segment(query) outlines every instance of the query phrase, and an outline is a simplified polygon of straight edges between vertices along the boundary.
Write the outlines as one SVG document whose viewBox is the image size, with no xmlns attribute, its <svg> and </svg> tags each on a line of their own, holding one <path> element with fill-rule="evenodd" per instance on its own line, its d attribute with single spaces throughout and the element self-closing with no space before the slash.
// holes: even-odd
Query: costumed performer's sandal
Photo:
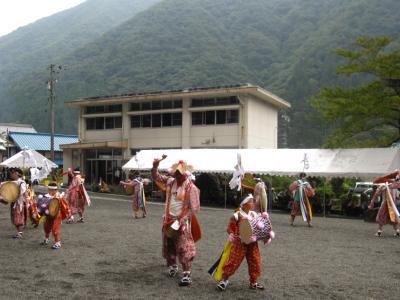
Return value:
<svg viewBox="0 0 400 300">
<path fill-rule="evenodd" d="M 179 284 L 179 286 L 189 286 L 192 282 L 192 280 L 190 276 L 191 275 L 190 272 L 183 272 L 183 276 L 180 281 Z"/>
<path fill-rule="evenodd" d="M 62 248 L 61 247 L 61 243 L 59 242 L 58 242 L 54 244 L 51 248 L 55 250 L 58 249 Z"/>
<path fill-rule="evenodd" d="M 17 233 L 11 237 L 14 239 L 23 239 L 23 233 L 21 232 L 19 232 Z"/>
<path fill-rule="evenodd" d="M 42 245 L 48 245 L 49 241 L 49 239 L 45 239 L 39 244 Z"/>
<path fill-rule="evenodd" d="M 175 277 L 178 272 L 178 266 L 176 265 L 172 265 L 174 266 L 170 266 L 169 269 L 168 273 L 169 277 Z"/>
<path fill-rule="evenodd" d="M 258 290 L 256 289 L 263 290 L 266 288 L 261 284 L 259 283 L 253 283 L 255 284 L 250 284 L 249 288 L 251 289 Z"/>
<path fill-rule="evenodd" d="M 228 285 L 229 281 L 227 280 L 221 280 L 217 285 L 217 290 L 223 292 L 221 291 L 225 291 Z"/>
</svg>

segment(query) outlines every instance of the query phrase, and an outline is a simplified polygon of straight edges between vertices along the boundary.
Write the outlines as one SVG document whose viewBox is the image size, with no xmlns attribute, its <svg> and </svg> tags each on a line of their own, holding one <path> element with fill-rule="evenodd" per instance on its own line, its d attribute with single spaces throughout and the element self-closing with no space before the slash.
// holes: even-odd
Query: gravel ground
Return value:
<svg viewBox="0 0 400 300">
<path fill-rule="evenodd" d="M 400 299 L 400 240 L 392 236 L 392 228 L 386 226 L 383 238 L 374 238 L 376 225 L 358 220 L 327 218 L 314 218 L 314 228 L 308 228 L 298 217 L 294 227 L 289 227 L 289 215 L 277 213 L 271 215 L 272 223 L 277 236 L 273 243 L 267 247 L 260 243 L 263 265 L 260 281 L 266 285 L 265 291 L 248 290 L 247 264 L 243 262 L 239 270 L 231 278 L 227 292 L 216 292 L 214 280 L 206 273 L 221 252 L 227 237 L 225 230 L 231 210 L 202 208 L 198 216 L 203 229 L 203 239 L 197 243 L 198 254 L 193 265 L 193 283 L 191 287 L 178 287 L 178 278 L 167 278 L 165 263 L 161 256 L 161 218 L 164 206 L 156 203 L 148 204 L 149 218 L 133 220 L 131 216 L 130 203 L 123 197 L 101 195 L 93 199 L 93 205 L 87 211 L 86 224 L 61 225 L 63 247 L 59 251 L 38 245 L 43 237 L 43 227 L 26 229 L 24 240 L 12 240 L 13 229 L 10 224 L 8 207 L 0 205 L 0 299 L 43 299 L 47 298 L 70 299 L 182 299 L 186 298 L 201 299 Z"/>
</svg>

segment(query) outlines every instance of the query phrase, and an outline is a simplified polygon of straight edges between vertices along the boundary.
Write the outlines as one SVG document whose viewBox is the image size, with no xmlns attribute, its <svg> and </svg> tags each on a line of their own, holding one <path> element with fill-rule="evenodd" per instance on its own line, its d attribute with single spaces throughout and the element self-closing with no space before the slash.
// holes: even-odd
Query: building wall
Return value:
<svg viewBox="0 0 400 300">
<path fill-rule="evenodd" d="M 141 149 L 164 148 L 182 148 L 182 127 L 169 127 L 167 128 L 135 128 L 130 130 L 129 141 L 129 147 L 132 149 Z"/>
<path fill-rule="evenodd" d="M 229 125 L 218 125 L 196 126 L 190 126 L 190 147 L 193 148 L 239 148 L 239 138 L 238 134 L 239 130 L 239 124 L 231 124 Z"/>
<path fill-rule="evenodd" d="M 128 109 L 128 105 L 124 105 L 123 114 L 123 129 L 101 130 L 86 130 L 84 117 L 79 120 L 79 137 L 82 142 L 113 141 L 124 139 L 128 139 L 129 149 L 173 148 L 201 148 L 214 147 L 221 148 L 225 147 L 230 148 L 234 147 L 239 148 L 277 148 L 277 109 L 263 101 L 250 96 L 242 96 L 240 98 L 241 103 L 239 111 L 239 124 L 193 126 L 191 122 L 190 99 L 184 99 L 182 109 L 182 127 L 154 128 L 130 128 L 130 115 L 127 115 Z M 128 148 L 124 156 L 130 155 Z M 83 108 L 79 114 L 82 116 Z"/>
<path fill-rule="evenodd" d="M 85 130 L 85 139 L 81 140 L 84 142 L 108 141 L 112 141 L 121 140 L 122 138 L 122 130 L 120 129 L 108 129 L 106 130 Z"/>
<path fill-rule="evenodd" d="M 278 125 L 277 121 L 278 115 L 278 111 L 271 105 L 253 97 L 247 96 L 246 99 L 246 115 L 245 126 L 246 144 L 246 148 L 277 148 L 277 135 Z"/>
</svg>

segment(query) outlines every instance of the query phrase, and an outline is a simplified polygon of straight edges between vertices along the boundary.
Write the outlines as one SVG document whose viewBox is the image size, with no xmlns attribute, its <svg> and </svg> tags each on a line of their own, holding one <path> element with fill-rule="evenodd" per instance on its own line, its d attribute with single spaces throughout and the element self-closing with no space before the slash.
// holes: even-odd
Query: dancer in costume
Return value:
<svg viewBox="0 0 400 300">
<path fill-rule="evenodd" d="M 125 189 L 128 185 L 129 186 L 133 187 L 132 209 L 132 210 L 134 218 L 138 218 L 141 209 L 142 213 L 142 217 L 145 218 L 147 214 L 146 206 L 146 202 L 144 190 L 144 183 L 138 173 L 136 173 L 136 178 L 131 180 L 130 178 L 128 181 L 120 181 L 120 182 L 124 187 Z"/>
<path fill-rule="evenodd" d="M 166 176 L 159 173 L 158 168 L 160 161 L 168 157 L 164 154 L 161 159 L 155 159 L 153 163 L 153 167 L 151 172 L 153 180 L 159 183 L 166 185 L 166 204 L 165 213 L 162 231 L 163 246 L 162 253 L 167 262 L 169 276 L 174 277 L 178 271 L 178 261 L 182 265 L 183 273 L 179 285 L 182 286 L 187 286 L 192 283 L 191 272 L 191 266 L 196 254 L 195 242 L 199 237 L 194 234 L 198 235 L 200 231 L 198 224 L 194 215 L 200 209 L 199 190 L 191 180 L 192 167 L 188 165 L 185 161 L 180 161 L 172 166 L 170 170 L 171 176 Z"/>
<path fill-rule="evenodd" d="M 254 178 L 257 183 L 254 188 L 254 195 L 255 203 L 254 210 L 258 213 L 268 212 L 267 211 L 268 205 L 268 201 L 265 183 L 260 179 L 262 178 Z"/>
<path fill-rule="evenodd" d="M 41 203 L 40 208 L 46 210 L 42 214 L 41 218 L 45 218 L 44 225 L 45 238 L 41 244 L 46 246 L 49 242 L 50 234 L 52 231 L 54 238 L 55 242 L 52 246 L 52 249 L 57 249 L 61 248 L 61 244 L 60 227 L 63 220 L 68 218 L 72 215 L 67 202 L 62 194 L 59 194 L 57 185 L 56 181 L 48 185 L 48 194 L 45 195 L 39 198 L 38 203 Z M 58 201 L 58 205 L 53 205 L 53 207 L 49 207 L 52 200 L 54 201 Z M 53 209 L 55 211 L 48 211 Z"/>
<path fill-rule="evenodd" d="M 10 208 L 11 222 L 17 229 L 17 233 L 12 237 L 15 239 L 23 239 L 23 231 L 25 223 L 25 210 L 28 210 L 29 206 L 29 197 L 28 186 L 22 178 L 23 174 L 22 170 L 18 168 L 10 168 L 10 179 L 19 186 L 19 191 L 20 189 L 18 200 L 10 204 Z M 9 204 L 3 200 L 0 195 L 0 201 L 4 204 Z"/>
<path fill-rule="evenodd" d="M 251 220 L 257 217 L 258 214 L 253 210 L 254 206 L 254 199 L 252 195 L 248 195 L 240 204 L 240 210 L 234 213 L 230 220 L 227 230 L 229 236 L 230 246 L 228 242 L 225 248 L 223 255 L 225 254 L 224 260 L 228 262 L 219 265 L 220 269 L 222 266 L 222 280 L 217 285 L 217 289 L 220 291 L 225 291 L 229 282 L 228 280 L 240 266 L 245 256 L 246 257 L 248 268 L 250 287 L 252 289 L 264 290 L 264 286 L 257 281 L 261 274 L 261 257 L 257 241 L 247 244 L 242 242 L 239 236 L 239 224 L 243 219 Z M 230 253 L 226 253 L 227 250 Z"/>
<path fill-rule="evenodd" d="M 289 189 L 292 193 L 294 199 L 291 214 L 291 221 L 290 225 L 294 226 L 293 225 L 296 216 L 300 209 L 304 221 L 306 222 L 310 228 L 312 225 L 312 211 L 310 202 L 308 197 L 314 196 L 315 192 L 311 185 L 305 180 L 307 174 L 303 172 L 299 175 L 300 178 L 292 183 L 289 187 Z"/>
<path fill-rule="evenodd" d="M 74 220 L 74 214 L 78 214 L 79 218 L 77 222 L 84 223 L 84 219 L 83 216 L 86 204 L 89 207 L 91 202 L 89 196 L 84 186 L 84 179 L 81 177 L 79 168 L 73 171 L 74 176 L 70 185 L 67 190 L 66 194 L 71 212 L 71 216 L 67 223 L 72 223 Z"/>
<path fill-rule="evenodd" d="M 374 236 L 381 237 L 383 233 L 383 226 L 390 223 L 395 231 L 395 236 L 400 237 L 400 230 L 399 226 L 400 222 L 400 217 L 399 212 L 397 208 L 397 203 L 398 189 L 400 189 L 400 171 L 396 170 L 396 171 L 378 178 L 372 182 L 376 184 L 380 183 L 382 184 L 376 191 L 374 195 L 371 200 L 369 207 L 370 209 L 374 208 L 376 202 L 379 196 L 383 196 L 382 202 L 377 214 L 376 221 L 378 224 L 378 229 Z"/>
</svg>

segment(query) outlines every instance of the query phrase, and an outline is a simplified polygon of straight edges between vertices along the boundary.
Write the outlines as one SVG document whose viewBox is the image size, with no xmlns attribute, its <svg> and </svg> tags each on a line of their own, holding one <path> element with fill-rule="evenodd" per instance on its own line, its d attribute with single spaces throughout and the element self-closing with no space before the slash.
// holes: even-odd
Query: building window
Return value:
<svg viewBox="0 0 400 300">
<path fill-rule="evenodd" d="M 152 128 L 161 127 L 161 114 L 153 114 L 151 115 L 152 119 Z"/>
<path fill-rule="evenodd" d="M 86 129 L 89 130 L 94 130 L 95 128 L 95 118 L 87 118 L 86 121 Z"/>
<path fill-rule="evenodd" d="M 166 101 L 156 100 L 158 101 L 153 101 L 141 102 L 131 103 L 130 110 L 133 111 L 147 111 L 154 110 L 173 109 L 182 108 L 182 100 L 164 100 Z"/>
<path fill-rule="evenodd" d="M 151 114 L 147 114 L 149 115 L 142 115 L 142 127 L 151 127 Z"/>
<path fill-rule="evenodd" d="M 235 124 L 239 122 L 239 111 L 237 110 L 219 110 L 217 111 L 192 112 L 192 125 L 205 125 L 226 124 Z"/>
<path fill-rule="evenodd" d="M 226 111 L 222 110 L 220 111 L 216 111 L 216 124 L 226 124 Z"/>
<path fill-rule="evenodd" d="M 131 128 L 158 128 L 162 127 L 181 126 L 182 124 L 182 113 L 164 113 L 162 114 L 151 114 L 131 116 Z"/>
<path fill-rule="evenodd" d="M 158 110 L 162 109 L 161 101 L 154 101 L 153 100 L 151 109 L 154 110 Z"/>
<path fill-rule="evenodd" d="M 105 120 L 105 128 L 108 129 L 113 129 L 114 127 L 114 119 L 111 117 L 106 117 Z"/>
<path fill-rule="evenodd" d="M 172 126 L 182 126 L 182 113 L 173 113 L 172 116 Z"/>
<path fill-rule="evenodd" d="M 141 106 L 140 103 L 132 103 L 131 106 L 131 111 L 139 111 L 141 110 Z"/>
<path fill-rule="evenodd" d="M 122 117 L 97 117 L 95 118 L 86 118 L 86 129 L 89 130 L 95 130 L 114 129 L 121 129 L 122 127 Z"/>
<path fill-rule="evenodd" d="M 192 125 L 202 125 L 203 123 L 203 112 L 192 112 Z"/>
<path fill-rule="evenodd" d="M 86 114 L 106 113 L 121 112 L 122 112 L 122 105 L 120 104 L 116 104 L 118 105 L 99 106 L 90 106 L 86 107 Z"/>
<path fill-rule="evenodd" d="M 204 120 L 204 124 L 209 125 L 214 125 L 215 123 L 215 113 L 217 112 L 213 111 L 207 111 L 203 113 Z"/>
<path fill-rule="evenodd" d="M 162 126 L 164 127 L 168 127 L 172 126 L 172 113 L 164 113 L 166 114 L 162 114 Z"/>
<path fill-rule="evenodd" d="M 200 98 L 192 99 L 191 103 L 191 107 L 198 107 L 213 106 L 230 105 L 234 105 L 239 104 L 239 100 L 237 96 L 230 96 L 228 97 L 205 98 Z"/>
<path fill-rule="evenodd" d="M 141 126 L 141 116 L 139 115 L 137 116 L 132 116 L 131 119 L 131 128 L 140 128 Z"/>
<path fill-rule="evenodd" d="M 227 122 L 225 122 L 231 124 L 234 123 L 239 123 L 239 111 L 237 110 L 227 110 L 226 113 L 226 118 Z"/>
<path fill-rule="evenodd" d="M 102 117 L 97 117 L 99 118 L 95 118 L 95 128 L 96 130 L 100 130 L 104 129 L 104 119 L 106 118 Z"/>
</svg>

